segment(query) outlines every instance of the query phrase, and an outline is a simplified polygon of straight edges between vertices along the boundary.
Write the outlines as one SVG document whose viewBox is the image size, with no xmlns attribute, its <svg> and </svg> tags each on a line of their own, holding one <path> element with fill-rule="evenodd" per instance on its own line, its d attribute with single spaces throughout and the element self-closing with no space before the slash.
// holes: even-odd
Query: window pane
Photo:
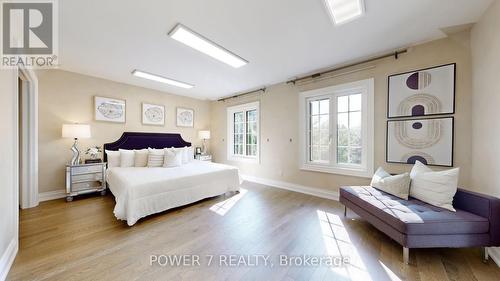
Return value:
<svg viewBox="0 0 500 281">
<path fill-rule="evenodd" d="M 361 94 L 357 94 L 355 95 L 350 95 L 349 98 L 349 111 L 360 111 L 361 109 L 362 104 L 361 99 Z"/>
<path fill-rule="evenodd" d="M 322 161 L 329 161 L 329 147 L 327 146 L 321 146 L 320 151 L 320 156 Z"/>
<path fill-rule="evenodd" d="M 342 113 L 338 114 L 338 129 L 348 129 L 349 127 L 349 113 Z"/>
<path fill-rule="evenodd" d="M 313 130 L 311 133 L 311 137 L 310 142 L 311 140 L 311 145 L 319 145 L 320 143 L 320 131 L 318 130 Z"/>
<path fill-rule="evenodd" d="M 319 101 L 311 101 L 310 104 L 310 113 L 311 115 L 315 115 L 319 114 Z"/>
<path fill-rule="evenodd" d="M 325 130 L 329 130 L 329 115 L 320 115 L 320 129 Z"/>
<path fill-rule="evenodd" d="M 343 129 L 338 131 L 338 146 L 348 146 L 349 144 L 349 130 L 345 129 Z"/>
<path fill-rule="evenodd" d="M 341 164 L 345 164 L 348 163 L 348 148 L 346 147 L 338 147 L 337 150 L 337 162 Z"/>
<path fill-rule="evenodd" d="M 319 129 L 319 116 L 312 116 L 311 119 L 311 130 L 318 129 Z"/>
<path fill-rule="evenodd" d="M 362 161 L 362 149 L 360 148 L 350 148 L 349 151 L 349 163 L 353 164 L 357 164 L 360 165 Z"/>
<path fill-rule="evenodd" d="M 362 144 L 361 129 L 353 129 L 349 130 L 349 146 L 361 146 Z"/>
<path fill-rule="evenodd" d="M 349 128 L 361 128 L 361 112 L 350 112 L 349 115 Z"/>
<path fill-rule="evenodd" d="M 310 151 L 311 152 L 310 155 L 311 155 L 310 158 L 311 161 L 318 161 L 320 160 L 319 153 L 319 146 L 311 146 Z"/>
<path fill-rule="evenodd" d="M 256 115 L 257 117 L 256 112 L 257 114 L 256 110 L 250 110 L 252 111 L 247 111 L 247 120 L 248 122 L 255 121 L 256 121 Z"/>
<path fill-rule="evenodd" d="M 337 98 L 338 107 L 337 111 L 340 112 L 348 112 L 349 108 L 349 96 L 342 96 Z"/>
<path fill-rule="evenodd" d="M 243 119 L 243 112 L 236 112 L 238 113 L 234 113 L 234 122 L 236 123 L 245 121 Z"/>
<path fill-rule="evenodd" d="M 320 103 L 320 114 L 328 114 L 329 112 L 329 103 L 330 103 L 329 99 L 324 99 L 326 100 L 321 100 Z"/>
<path fill-rule="evenodd" d="M 324 131 L 320 131 L 320 144 L 324 146 L 325 146 L 329 145 L 330 135 L 329 136 L 329 131 L 327 130 L 322 130 Z"/>
</svg>

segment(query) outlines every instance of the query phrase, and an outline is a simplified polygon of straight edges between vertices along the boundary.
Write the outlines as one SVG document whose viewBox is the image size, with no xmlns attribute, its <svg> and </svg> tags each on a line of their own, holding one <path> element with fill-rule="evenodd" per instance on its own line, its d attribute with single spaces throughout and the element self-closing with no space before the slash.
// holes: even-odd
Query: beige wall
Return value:
<svg viewBox="0 0 500 281">
<path fill-rule="evenodd" d="M 0 141 L 0 235 L 0 281 L 6 276 L 8 270 L 6 263 L 10 261 L 11 255 L 15 252 L 7 252 L 9 245 L 13 245 L 12 251 L 17 251 L 18 229 L 18 193 L 17 136 L 17 107 L 17 70 L 2 70 L 0 72 L 0 130 L 2 134 Z"/>
<path fill-rule="evenodd" d="M 428 67 L 457 62 L 457 81 L 455 125 L 455 166 L 461 167 L 460 185 L 469 187 L 471 160 L 471 67 L 469 33 L 463 32 L 444 39 L 435 41 L 412 48 L 411 52 L 401 56 L 399 60 L 387 59 L 366 65 L 376 67 L 371 69 L 300 86 L 280 84 L 269 87 L 265 94 L 229 100 L 225 102 L 212 102 L 212 128 L 213 136 L 211 141 L 214 155 L 217 162 L 230 163 L 238 166 L 243 174 L 335 191 L 342 185 L 369 184 L 369 179 L 299 170 L 298 143 L 299 134 L 298 129 L 298 94 L 302 91 L 375 77 L 375 167 L 382 166 L 386 168 L 391 172 L 397 173 L 410 170 L 411 166 L 385 163 L 386 106 L 387 102 L 387 75 Z M 260 100 L 261 112 L 261 164 L 242 163 L 227 161 L 226 150 L 226 106 Z"/>
<path fill-rule="evenodd" d="M 38 71 L 39 87 L 39 191 L 44 192 L 63 189 L 65 185 L 64 170 L 72 155 L 70 150 L 73 140 L 61 138 L 61 128 L 63 123 L 87 123 L 91 125 L 92 139 L 82 139 L 79 146 L 82 151 L 89 146 L 100 145 L 117 140 L 124 131 L 157 132 L 179 132 L 185 140 L 191 142 L 197 147 L 201 144 L 197 136 L 197 131 L 203 129 L 209 129 L 210 123 L 210 102 L 165 93 L 74 73 L 56 70 Z M 126 124 L 94 121 L 93 99 L 95 95 L 122 99 L 126 99 Z M 141 125 L 141 102 L 165 105 L 166 112 L 165 127 Z M 175 122 L 175 110 L 177 106 L 192 108 L 195 112 L 195 121 L 194 128 L 177 128 Z"/>
<path fill-rule="evenodd" d="M 480 22 L 475 25 L 471 34 L 472 58 L 473 80 L 473 91 L 472 110 L 473 114 L 472 149 L 472 185 L 476 190 L 500 197 L 500 167 L 499 163 L 500 155 L 500 125 L 499 121 L 500 91 L 500 11 L 500 1 L 495 1 L 483 17 Z"/>
</svg>

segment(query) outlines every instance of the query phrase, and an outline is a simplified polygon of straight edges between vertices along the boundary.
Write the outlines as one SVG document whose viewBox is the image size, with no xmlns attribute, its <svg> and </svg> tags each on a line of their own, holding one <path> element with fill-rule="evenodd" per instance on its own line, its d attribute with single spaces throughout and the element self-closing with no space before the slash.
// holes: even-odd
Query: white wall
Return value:
<svg viewBox="0 0 500 281">
<path fill-rule="evenodd" d="M 472 59 L 473 75 L 473 96 L 472 103 L 473 119 L 472 166 L 472 186 L 477 190 L 495 196 L 500 197 L 500 124 L 498 121 L 500 118 L 499 112 L 500 106 L 500 83 L 498 82 L 500 78 L 500 2 L 496 0 L 480 21 L 473 28 L 471 34 Z"/>
<path fill-rule="evenodd" d="M 17 107 L 17 70 L 0 70 L 0 132 L 2 132 L 0 140 L 0 240 L 0 280 L 4 280 L 17 251 L 18 243 L 18 184 L 17 143 Z"/>
<path fill-rule="evenodd" d="M 472 170 L 471 177 L 472 187 L 480 192 L 495 196 L 500 198 L 500 125 L 499 121 L 500 91 L 500 57 L 500 1 L 496 0 L 482 18 L 473 28 L 471 34 L 472 63 L 473 75 L 472 122 L 473 126 L 472 137 Z M 500 267 L 500 247 L 490 249 L 490 254 Z"/>
</svg>

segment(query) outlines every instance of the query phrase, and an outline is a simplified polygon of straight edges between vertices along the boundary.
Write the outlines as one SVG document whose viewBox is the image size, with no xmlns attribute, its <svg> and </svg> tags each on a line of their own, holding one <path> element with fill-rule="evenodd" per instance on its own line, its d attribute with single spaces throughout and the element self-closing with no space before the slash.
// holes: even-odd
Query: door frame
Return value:
<svg viewBox="0 0 500 281">
<path fill-rule="evenodd" d="M 27 128 L 22 128 L 23 132 L 22 133 L 26 138 L 28 151 L 25 151 L 23 155 L 23 159 L 19 159 L 23 164 L 25 171 L 19 171 L 20 175 L 25 175 L 24 184 L 21 182 L 18 183 L 24 185 L 20 187 L 21 192 L 19 195 L 19 204 L 22 209 L 30 208 L 38 206 L 39 202 L 38 175 L 38 80 L 35 72 L 31 69 L 27 68 L 22 65 L 19 65 L 18 70 L 18 78 L 23 81 L 23 85 L 28 85 L 21 90 L 26 91 L 25 96 L 27 99 L 22 109 L 23 118 L 26 118 L 26 122 Z M 18 101 L 20 92 L 18 88 Z M 18 122 L 22 122 L 22 120 L 18 120 Z"/>
</svg>

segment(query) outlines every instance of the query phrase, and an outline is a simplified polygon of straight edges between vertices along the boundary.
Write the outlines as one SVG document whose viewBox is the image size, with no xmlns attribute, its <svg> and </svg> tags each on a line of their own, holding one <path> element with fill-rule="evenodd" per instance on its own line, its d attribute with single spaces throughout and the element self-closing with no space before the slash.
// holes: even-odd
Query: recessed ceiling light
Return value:
<svg viewBox="0 0 500 281">
<path fill-rule="evenodd" d="M 172 38 L 192 48 L 212 57 L 233 67 L 238 68 L 247 64 L 249 62 L 222 47 L 186 27 L 181 24 L 178 24 L 167 34 Z"/>
<path fill-rule="evenodd" d="M 364 15 L 365 11 L 364 0 L 324 0 L 327 8 L 332 19 L 336 25 L 338 25 L 346 23 L 360 17 Z"/>
<path fill-rule="evenodd" d="M 194 85 L 193 85 L 175 80 L 157 75 L 138 70 L 134 70 L 133 72 L 132 70 L 132 75 L 142 78 L 171 85 L 183 88 L 189 89 L 194 87 Z"/>
</svg>

